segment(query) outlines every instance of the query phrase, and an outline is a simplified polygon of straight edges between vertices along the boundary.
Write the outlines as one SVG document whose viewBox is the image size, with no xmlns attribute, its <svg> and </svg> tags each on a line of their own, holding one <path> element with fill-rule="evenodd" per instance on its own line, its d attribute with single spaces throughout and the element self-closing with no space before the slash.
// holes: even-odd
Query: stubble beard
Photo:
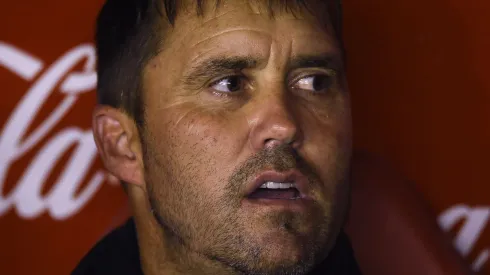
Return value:
<svg viewBox="0 0 490 275">
<path fill-rule="evenodd" d="M 288 212 L 269 213 L 261 217 L 261 221 L 246 221 L 240 211 L 241 192 L 250 178 L 266 168 L 281 171 L 297 168 L 310 178 L 310 184 L 321 184 L 317 176 L 289 147 L 283 146 L 273 150 L 263 151 L 251 158 L 238 168 L 227 181 L 224 193 L 217 199 L 207 200 L 188 189 L 190 179 L 179 177 L 171 164 L 157 166 L 165 178 L 165 188 L 173 192 L 162 192 L 163 186 L 148 185 L 149 200 L 156 219 L 162 228 L 165 235 L 164 237 L 176 254 L 187 254 L 174 257 L 176 261 L 188 261 L 180 264 L 189 266 L 189 270 L 200 271 L 200 274 L 207 274 L 202 268 L 209 268 L 215 275 L 217 269 L 224 270 L 223 274 L 291 275 L 305 274 L 326 256 L 325 251 L 329 244 L 331 217 L 317 204 L 315 214 L 307 222 L 317 222 L 308 236 L 301 236 L 301 229 L 306 219 L 296 213 Z M 299 240 L 301 258 L 293 261 L 286 259 L 280 262 L 273 262 L 267 257 L 272 249 L 281 249 L 278 244 L 267 247 L 257 241 L 262 236 L 255 236 L 247 226 L 254 222 L 267 225 L 272 228 L 279 228 Z"/>
</svg>

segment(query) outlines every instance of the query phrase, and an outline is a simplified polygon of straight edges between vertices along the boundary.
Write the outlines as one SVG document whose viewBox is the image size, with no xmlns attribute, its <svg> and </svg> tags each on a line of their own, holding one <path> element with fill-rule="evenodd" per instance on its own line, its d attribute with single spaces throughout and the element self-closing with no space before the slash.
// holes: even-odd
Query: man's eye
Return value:
<svg viewBox="0 0 490 275">
<path fill-rule="evenodd" d="M 295 83 L 293 87 L 297 89 L 305 90 L 310 91 L 317 93 L 319 92 L 323 92 L 328 89 L 329 89 L 332 84 L 333 80 L 333 77 L 325 75 L 313 75 L 302 78 Z"/>
<path fill-rule="evenodd" d="M 239 76 L 228 76 L 230 77 L 223 78 L 213 83 L 211 86 L 214 90 L 225 93 L 235 92 L 241 90 L 243 85 L 243 78 Z"/>
</svg>

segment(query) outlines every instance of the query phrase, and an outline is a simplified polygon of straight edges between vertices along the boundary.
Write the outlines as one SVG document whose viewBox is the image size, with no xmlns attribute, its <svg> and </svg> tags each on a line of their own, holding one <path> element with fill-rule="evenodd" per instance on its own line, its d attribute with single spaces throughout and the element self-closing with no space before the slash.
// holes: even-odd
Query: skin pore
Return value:
<svg viewBox="0 0 490 275">
<path fill-rule="evenodd" d="M 105 165 L 110 172 L 128 184 L 128 193 L 136 224 L 143 271 L 147 274 L 305 274 L 327 256 L 344 221 L 348 203 L 351 144 L 351 124 L 349 96 L 344 80 L 340 48 L 333 33 L 308 11 L 302 8 L 295 12 L 277 11 L 272 19 L 264 4 L 238 0 L 223 1 L 216 11 L 210 2 L 203 16 L 197 16 L 192 9 L 184 9 L 176 18 L 175 27 L 167 28 L 162 49 L 143 70 L 144 125 L 139 132 L 133 120 L 122 111 L 106 106 L 99 106 L 94 113 L 94 132 L 97 145 Z M 297 170 L 307 178 L 307 194 L 311 199 L 302 207 L 259 206 L 249 203 L 246 192 L 257 175 L 265 171 L 287 172 Z"/>
</svg>

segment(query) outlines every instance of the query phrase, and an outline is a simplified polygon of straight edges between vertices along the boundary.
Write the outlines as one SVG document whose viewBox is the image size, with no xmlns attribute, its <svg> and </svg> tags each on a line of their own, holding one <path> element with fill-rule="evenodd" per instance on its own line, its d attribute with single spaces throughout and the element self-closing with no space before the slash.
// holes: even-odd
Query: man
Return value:
<svg viewBox="0 0 490 275">
<path fill-rule="evenodd" d="M 341 230 L 349 205 L 349 174 L 351 150 L 351 123 L 349 97 L 343 73 L 342 53 L 336 14 L 329 1 L 266 1 L 226 0 L 222 1 L 108 0 L 100 13 L 97 24 L 98 74 L 98 105 L 93 116 L 93 130 L 98 149 L 106 168 L 124 183 L 133 213 L 133 219 L 100 242 L 81 262 L 73 274 L 360 274 L 349 243 Z"/>
</svg>

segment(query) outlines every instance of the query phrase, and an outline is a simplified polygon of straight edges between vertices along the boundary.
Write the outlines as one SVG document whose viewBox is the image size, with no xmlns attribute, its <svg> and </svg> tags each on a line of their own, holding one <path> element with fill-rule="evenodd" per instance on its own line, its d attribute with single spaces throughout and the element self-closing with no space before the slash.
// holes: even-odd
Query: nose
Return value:
<svg viewBox="0 0 490 275">
<path fill-rule="evenodd" d="M 255 102 L 253 113 L 249 118 L 251 126 L 249 139 L 251 146 L 254 151 L 259 151 L 264 149 L 271 148 L 281 145 L 287 144 L 297 150 L 301 145 L 303 137 L 294 108 L 284 94 L 279 95 L 272 95 L 265 98 L 259 99 Z"/>
</svg>

